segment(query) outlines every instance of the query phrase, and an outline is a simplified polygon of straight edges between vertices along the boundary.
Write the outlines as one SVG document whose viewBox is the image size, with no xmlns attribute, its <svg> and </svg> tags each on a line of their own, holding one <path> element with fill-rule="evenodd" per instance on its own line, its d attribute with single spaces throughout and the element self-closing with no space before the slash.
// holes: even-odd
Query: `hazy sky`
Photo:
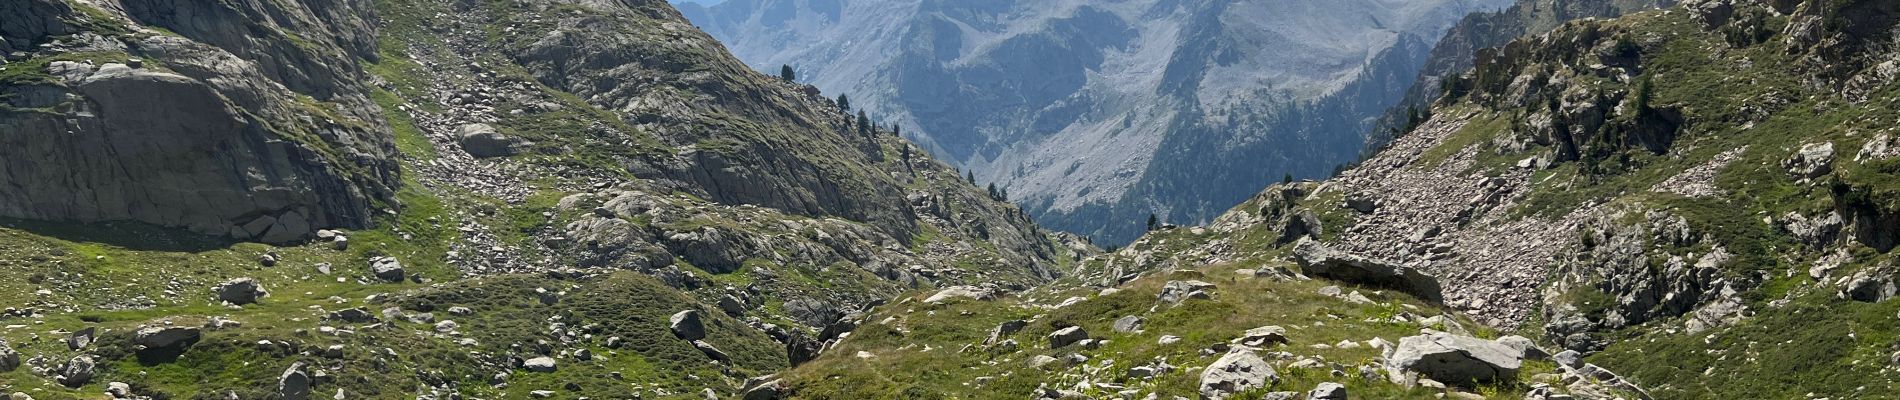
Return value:
<svg viewBox="0 0 1900 400">
<path fill-rule="evenodd" d="M 714 5 L 719 3 L 724 0 L 668 0 L 675 3 L 696 3 L 709 6 Z"/>
</svg>

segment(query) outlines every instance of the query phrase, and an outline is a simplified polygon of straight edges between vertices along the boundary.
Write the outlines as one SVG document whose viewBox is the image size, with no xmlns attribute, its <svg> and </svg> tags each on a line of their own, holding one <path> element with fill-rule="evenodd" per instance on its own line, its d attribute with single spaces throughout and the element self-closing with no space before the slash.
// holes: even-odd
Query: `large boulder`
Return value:
<svg viewBox="0 0 1900 400">
<path fill-rule="evenodd" d="M 261 298 L 268 294 L 255 279 L 246 277 L 231 280 L 217 286 L 214 290 L 220 301 L 236 305 L 254 304 Z"/>
<path fill-rule="evenodd" d="M 674 314 L 670 318 L 670 328 L 672 333 L 677 337 L 683 340 L 692 341 L 703 340 L 706 336 L 705 328 L 699 310 L 685 310 Z"/>
<path fill-rule="evenodd" d="M 993 345 L 999 343 L 1006 337 L 1022 330 L 1029 324 L 1024 320 L 1011 320 L 1001 323 L 992 330 L 991 334 L 985 342 L 986 345 Z"/>
<path fill-rule="evenodd" d="M 926 303 L 935 304 L 939 304 L 954 299 L 961 298 L 965 298 L 977 300 L 989 300 L 995 298 L 996 294 L 996 290 L 978 286 L 969 286 L 956 286 L 944 289 L 934 294 L 925 300 Z"/>
<path fill-rule="evenodd" d="M 1403 338 L 1387 359 L 1388 369 L 1402 373 L 1414 372 L 1437 381 L 1452 384 L 1473 385 L 1513 380 L 1521 366 L 1523 352 L 1506 344 L 1484 339 L 1446 334 L 1434 334 Z"/>
<path fill-rule="evenodd" d="M 1061 348 L 1084 340 L 1089 339 L 1089 334 L 1079 326 L 1071 326 L 1065 328 L 1059 329 L 1049 335 L 1050 348 Z"/>
<path fill-rule="evenodd" d="M 283 400 L 308 400 L 312 391 L 312 380 L 304 362 L 295 362 L 280 375 L 277 391 L 278 397 Z"/>
<path fill-rule="evenodd" d="M 1437 280 L 1430 275 L 1411 267 L 1336 250 L 1314 240 L 1302 239 L 1295 246 L 1295 258 L 1305 274 L 1313 276 L 1366 285 L 1390 288 L 1406 292 L 1427 301 L 1442 302 L 1442 290 Z"/>
<path fill-rule="evenodd" d="M 1276 384 L 1279 380 L 1277 373 L 1266 361 L 1247 348 L 1238 348 L 1220 358 L 1203 370 L 1199 384 L 1199 392 L 1202 398 L 1215 400 L 1224 399 L 1237 393 Z"/>
<path fill-rule="evenodd" d="M 504 134 L 491 125 L 478 123 L 461 125 L 458 129 L 458 136 L 462 148 L 472 156 L 479 158 L 504 157 L 518 154 L 530 143 L 524 140 Z"/>
<path fill-rule="evenodd" d="M 695 348 L 716 362 L 726 363 L 730 360 L 730 356 L 725 352 L 717 348 L 711 344 L 703 340 L 694 340 L 690 342 Z"/>
<path fill-rule="evenodd" d="M 375 257 L 370 260 L 371 264 L 371 272 L 377 278 L 386 282 L 400 282 L 405 278 L 406 274 L 404 269 L 400 262 L 394 257 Z"/>
<path fill-rule="evenodd" d="M 181 349 L 197 342 L 201 336 L 200 328 L 192 327 L 164 326 L 154 326 L 140 329 L 134 334 L 134 344 L 138 345 L 142 350 Z"/>
<path fill-rule="evenodd" d="M 1112 325 L 1112 329 L 1117 332 L 1124 333 L 1136 333 L 1140 331 L 1146 320 L 1139 316 L 1130 315 L 1117 319 Z"/>
<path fill-rule="evenodd" d="M 1240 338 L 1235 339 L 1236 343 L 1252 347 L 1263 347 L 1278 344 L 1286 344 L 1290 342 L 1286 335 L 1286 330 L 1278 326 L 1263 326 L 1247 330 Z"/>
<path fill-rule="evenodd" d="M 771 379 L 756 384 L 750 387 L 744 389 L 741 400 L 775 400 L 784 396 L 785 386 L 782 380 L 776 379 Z"/>
<path fill-rule="evenodd" d="M 21 364 L 21 358 L 19 353 L 3 340 L 0 340 L 0 372 L 9 372 L 18 368 Z"/>
<path fill-rule="evenodd" d="M 70 388 L 79 388 L 89 383 L 95 375 L 96 364 L 91 356 L 81 354 L 70 359 L 64 368 L 60 370 L 60 374 L 56 378 L 57 382 Z"/>
<path fill-rule="evenodd" d="M 1832 173 L 1832 165 L 1835 155 L 1835 148 L 1832 142 L 1806 144 L 1797 152 L 1783 163 L 1791 175 L 1798 179 L 1806 180 L 1820 177 Z"/>
<path fill-rule="evenodd" d="M 1173 305 L 1189 298 L 1208 298 L 1207 291 L 1215 289 L 1216 285 L 1198 280 L 1187 280 L 1183 281 L 1170 281 L 1165 284 L 1157 299 L 1160 303 Z"/>
<path fill-rule="evenodd" d="M 539 372 L 543 373 L 554 372 L 557 370 L 557 363 L 555 359 L 548 357 L 537 357 L 527 360 L 522 364 L 523 368 L 531 372 Z"/>
</svg>

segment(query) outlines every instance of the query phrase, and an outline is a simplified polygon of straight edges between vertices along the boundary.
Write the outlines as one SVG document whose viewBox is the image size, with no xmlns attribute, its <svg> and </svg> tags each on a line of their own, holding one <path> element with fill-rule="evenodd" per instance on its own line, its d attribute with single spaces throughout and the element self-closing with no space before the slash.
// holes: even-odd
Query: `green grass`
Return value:
<svg viewBox="0 0 1900 400">
<path fill-rule="evenodd" d="M 1309 345 L 1384 338 L 1389 341 L 1417 334 L 1420 325 L 1382 321 L 1404 309 L 1397 304 L 1411 304 L 1426 315 L 1441 313 L 1407 296 L 1361 289 L 1384 304 L 1356 305 L 1316 294 L 1317 289 L 1331 282 L 1237 279 L 1226 265 L 1201 269 L 1219 286 L 1212 300 L 1190 300 L 1179 306 L 1148 311 L 1165 279 L 1158 276 L 1141 279 L 1121 287 L 1121 291 L 1050 312 L 1026 306 L 1018 296 L 991 301 L 957 300 L 937 307 L 920 303 L 922 293 L 880 308 L 849 338 L 819 360 L 788 373 L 800 399 L 861 399 L 930 398 L 983 398 L 1028 397 L 1041 382 L 1064 388 L 1077 382 L 1056 372 L 1068 367 L 1029 368 L 1025 362 L 1034 355 L 1064 356 L 1075 351 L 1092 357 L 1088 365 L 1106 368 L 1097 381 L 1122 383 L 1140 391 L 1171 395 L 1194 396 L 1199 376 L 1187 369 L 1214 361 L 1197 353 L 1202 347 L 1238 337 L 1244 330 L 1269 324 L 1286 327 L 1294 344 L 1276 349 L 1353 366 L 1374 362 L 1379 352 L 1369 347 L 1316 349 Z M 1061 325 L 1080 325 L 1095 338 L 1110 340 L 1098 350 L 1048 349 L 1045 336 Z M 1352 379 L 1346 382 L 1354 395 L 1369 398 L 1433 398 L 1426 389 L 1407 389 L 1381 380 L 1374 382 Z M 980 345 L 995 325 L 1014 318 L 1032 321 L 1026 329 L 1009 337 L 1023 344 L 1020 352 L 987 351 Z M 1322 382 L 1342 380 L 1321 372 L 1286 368 L 1287 361 L 1274 361 L 1284 381 L 1272 391 L 1305 391 Z M 1154 380 L 1126 380 L 1125 370 L 1155 360 L 1164 360 L 1180 369 Z M 1146 317 L 1143 333 L 1116 333 L 1110 327 L 1112 321 L 1127 314 Z M 1087 294 L 1083 291 L 1037 292 L 1037 297 L 1051 300 Z M 1183 342 L 1165 346 L 1156 343 L 1161 335 L 1181 336 Z M 1544 364 L 1532 364 L 1524 376 L 1555 368 Z M 1519 394 L 1527 387 L 1508 384 L 1495 390 Z M 988 377 L 989 384 L 972 384 L 979 377 Z M 856 357 L 860 351 L 873 355 L 869 359 Z M 972 349 L 958 352 L 965 344 L 976 344 Z M 891 317 L 893 323 L 877 323 Z"/>
</svg>

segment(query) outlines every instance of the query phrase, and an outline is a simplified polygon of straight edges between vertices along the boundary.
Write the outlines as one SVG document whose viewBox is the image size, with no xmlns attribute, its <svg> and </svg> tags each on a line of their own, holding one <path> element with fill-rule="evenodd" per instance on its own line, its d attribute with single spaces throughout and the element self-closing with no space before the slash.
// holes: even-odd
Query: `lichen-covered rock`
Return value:
<svg viewBox="0 0 1900 400">
<path fill-rule="evenodd" d="M 220 301 L 236 305 L 243 305 L 256 303 L 261 298 L 268 294 L 254 278 L 236 278 L 221 284 L 214 289 Z"/>
<path fill-rule="evenodd" d="M 1443 301 L 1440 285 L 1434 277 L 1409 266 L 1374 259 L 1333 249 L 1316 241 L 1305 239 L 1295 244 L 1295 258 L 1305 274 L 1348 282 L 1394 288 L 1408 293 L 1427 301 Z"/>
<path fill-rule="evenodd" d="M 1404 337 L 1387 359 L 1387 368 L 1400 372 L 1413 372 L 1440 382 L 1463 385 L 1482 384 L 1514 379 L 1522 363 L 1522 352 L 1504 344 L 1489 340 L 1445 334 Z"/>
<path fill-rule="evenodd" d="M 1200 376 L 1198 391 L 1203 399 L 1223 399 L 1238 393 L 1258 388 L 1267 387 L 1278 383 L 1280 379 L 1276 371 L 1263 359 L 1252 351 L 1244 348 L 1238 348 L 1228 353 L 1207 366 Z"/>
</svg>

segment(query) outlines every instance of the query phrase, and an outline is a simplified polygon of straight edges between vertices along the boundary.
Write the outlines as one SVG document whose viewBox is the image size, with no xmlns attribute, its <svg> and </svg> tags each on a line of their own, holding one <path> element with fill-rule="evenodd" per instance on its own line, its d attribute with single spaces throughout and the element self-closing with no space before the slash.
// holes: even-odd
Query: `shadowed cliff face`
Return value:
<svg viewBox="0 0 1900 400">
<path fill-rule="evenodd" d="M 362 228 L 371 222 L 372 207 L 393 207 L 391 190 L 398 178 L 389 133 L 366 96 L 358 60 L 369 55 L 375 32 L 366 2 L 324 2 L 324 8 L 295 3 L 122 2 L 128 21 L 106 13 L 86 13 L 60 1 L 23 1 L 0 7 L 7 48 L 33 50 L 15 53 L 0 95 L 8 101 L 0 107 L 0 175 L 11 189 L 0 195 L 0 217 L 92 221 L 132 220 L 187 229 L 209 235 L 279 243 L 302 239 L 321 227 Z M 167 31 L 113 29 L 131 23 L 147 24 Z"/>
<path fill-rule="evenodd" d="M 686 6 L 684 13 L 756 68 L 774 70 L 787 63 L 828 94 L 847 94 L 880 119 L 903 125 L 909 137 L 975 174 L 980 183 L 994 182 L 1049 226 L 1117 243 L 1135 237 L 1149 212 L 1177 222 L 1204 221 L 1282 176 L 1319 177 L 1358 157 L 1371 121 L 1399 98 L 1434 40 L 1467 12 L 1504 6 L 1504 1 L 1351 2 L 1071 1 L 848 1 L 841 15 L 824 10 L 822 2 L 791 0 L 735 1 L 711 7 Z"/>
</svg>

